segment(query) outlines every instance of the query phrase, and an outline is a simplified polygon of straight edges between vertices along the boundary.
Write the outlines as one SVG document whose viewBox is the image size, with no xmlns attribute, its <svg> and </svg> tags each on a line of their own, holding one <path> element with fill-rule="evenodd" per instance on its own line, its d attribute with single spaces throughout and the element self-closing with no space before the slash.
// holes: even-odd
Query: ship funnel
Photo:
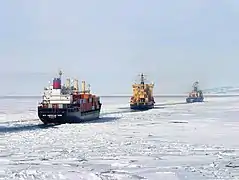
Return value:
<svg viewBox="0 0 239 180">
<path fill-rule="evenodd" d="M 54 78 L 53 81 L 53 89 L 61 89 L 61 79 L 59 78 Z"/>
<path fill-rule="evenodd" d="M 84 94 L 86 89 L 85 88 L 85 81 L 82 81 L 82 91 Z"/>
<path fill-rule="evenodd" d="M 75 91 L 78 92 L 79 88 L 78 81 L 77 79 L 74 79 L 73 86 Z"/>
</svg>

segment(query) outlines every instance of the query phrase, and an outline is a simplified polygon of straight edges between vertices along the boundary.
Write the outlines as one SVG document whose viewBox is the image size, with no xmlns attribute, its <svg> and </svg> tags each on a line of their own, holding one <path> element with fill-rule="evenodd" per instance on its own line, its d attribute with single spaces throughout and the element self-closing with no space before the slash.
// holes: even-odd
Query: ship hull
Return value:
<svg viewBox="0 0 239 180">
<path fill-rule="evenodd" d="M 143 111 L 146 110 L 153 109 L 154 108 L 154 104 L 130 104 L 130 109 L 135 110 Z"/>
<path fill-rule="evenodd" d="M 56 124 L 75 123 L 80 123 L 89 121 L 99 119 L 100 113 L 100 109 L 88 111 L 86 112 L 75 111 L 71 112 L 67 111 L 67 109 L 59 109 L 52 111 L 52 109 L 38 109 L 38 116 L 41 121 L 45 124 Z"/>
<path fill-rule="evenodd" d="M 187 99 L 186 97 L 186 102 L 189 103 L 202 102 L 204 101 L 204 98 L 202 97 L 188 97 Z"/>
</svg>

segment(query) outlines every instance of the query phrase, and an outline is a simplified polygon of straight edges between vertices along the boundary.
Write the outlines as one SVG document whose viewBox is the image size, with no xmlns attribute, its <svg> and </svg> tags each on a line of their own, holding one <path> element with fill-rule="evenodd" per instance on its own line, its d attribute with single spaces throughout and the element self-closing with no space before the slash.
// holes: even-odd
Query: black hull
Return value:
<svg viewBox="0 0 239 180">
<path fill-rule="evenodd" d="M 142 111 L 152 109 L 154 108 L 154 104 L 148 105 L 142 104 L 136 105 L 138 104 L 130 104 L 130 109 L 135 110 Z"/>
<path fill-rule="evenodd" d="M 204 100 L 204 98 L 202 97 L 187 97 L 186 100 L 187 103 L 192 103 L 199 102 L 203 102 Z"/>
<path fill-rule="evenodd" d="M 99 119 L 101 107 L 100 109 L 98 109 L 85 112 L 80 112 L 76 110 L 72 110 L 70 111 L 67 109 L 60 109 L 42 108 L 38 108 L 38 116 L 41 121 L 45 124 L 57 124 L 76 123 L 80 123 L 94 120 Z"/>
</svg>

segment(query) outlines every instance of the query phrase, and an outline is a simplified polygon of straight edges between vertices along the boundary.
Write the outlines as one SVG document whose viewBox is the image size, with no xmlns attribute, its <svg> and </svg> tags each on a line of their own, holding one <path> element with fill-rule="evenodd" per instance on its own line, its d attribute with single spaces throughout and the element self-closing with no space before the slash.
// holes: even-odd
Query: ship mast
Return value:
<svg viewBox="0 0 239 180">
<path fill-rule="evenodd" d="M 144 85 L 144 78 L 145 80 L 143 73 L 141 75 L 141 84 Z"/>
<path fill-rule="evenodd" d="M 197 80 L 193 85 L 193 87 L 194 91 L 198 91 L 199 82 Z"/>
<path fill-rule="evenodd" d="M 90 87 L 91 87 L 89 83 L 88 85 L 88 93 L 90 93 Z"/>
<path fill-rule="evenodd" d="M 59 76 L 60 80 L 62 75 L 63 74 L 61 70 L 59 70 L 59 74 L 58 72 Z"/>
</svg>

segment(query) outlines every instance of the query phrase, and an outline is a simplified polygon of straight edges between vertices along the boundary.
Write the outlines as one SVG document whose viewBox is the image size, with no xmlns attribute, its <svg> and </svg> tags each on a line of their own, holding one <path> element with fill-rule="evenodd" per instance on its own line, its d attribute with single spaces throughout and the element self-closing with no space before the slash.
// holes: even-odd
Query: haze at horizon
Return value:
<svg viewBox="0 0 239 180">
<path fill-rule="evenodd" d="M 0 58 L 2 62 L 0 81 L 14 93 L 38 94 L 60 67 L 64 72 L 66 76 L 72 76 L 90 82 L 93 91 L 102 94 L 118 94 L 131 93 L 131 85 L 139 73 L 143 72 L 147 74 L 149 79 L 155 82 L 155 93 L 180 93 L 190 90 L 192 82 L 199 79 L 202 88 L 206 88 L 239 84 L 236 72 L 239 66 L 238 55 L 238 34 L 239 26 L 236 22 L 239 17 L 238 7 L 239 1 L 229 1 L 217 0 L 207 1 L 203 0 L 161 1 L 152 0 L 148 1 L 138 0 L 125 1 L 127 0 L 115 1 L 105 0 L 99 1 L 93 0 L 89 1 L 73 0 L 66 1 L 46 0 L 38 1 L 22 0 L 24 1 L 9 0 L 0 3 L 0 21 L 1 25 L 0 34 Z M 8 94 L 9 89 L 3 88 L 0 94 Z"/>
</svg>

